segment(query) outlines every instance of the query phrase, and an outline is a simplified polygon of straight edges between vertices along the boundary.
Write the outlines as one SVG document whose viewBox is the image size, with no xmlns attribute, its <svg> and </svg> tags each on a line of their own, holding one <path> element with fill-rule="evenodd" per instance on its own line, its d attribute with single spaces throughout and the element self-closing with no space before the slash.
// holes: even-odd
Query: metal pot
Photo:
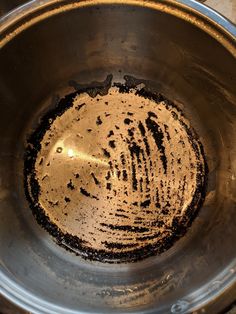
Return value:
<svg viewBox="0 0 236 314">
<path fill-rule="evenodd" d="M 99 0 L 83 1 L 44 0 L 31 2 L 17 9 L 0 20 L 0 102 L 1 106 L 0 127 L 1 131 L 0 146 L 1 165 L 0 170 L 1 185 L 0 194 L 0 292 L 16 304 L 33 313 L 186 313 L 196 311 L 216 312 L 230 300 L 232 288 L 236 281 L 236 256 L 235 249 L 236 227 L 236 161 L 235 139 L 236 135 L 236 27 L 212 10 L 193 0 L 142 1 L 138 0 L 120 1 Z M 23 165 L 24 141 L 29 129 L 37 124 L 37 119 L 50 105 L 53 95 L 63 96 L 73 90 L 68 81 L 75 80 L 81 83 L 100 81 L 110 72 L 120 81 L 125 73 L 153 82 L 159 91 L 181 105 L 186 112 L 194 113 L 193 124 L 204 144 L 209 170 L 206 200 L 197 218 L 185 236 L 166 252 L 136 263 L 120 264 L 107 264 L 86 261 L 56 245 L 51 237 L 38 226 L 25 199 L 23 188 Z M 227 297 L 222 301 L 223 294 L 227 292 Z"/>
</svg>

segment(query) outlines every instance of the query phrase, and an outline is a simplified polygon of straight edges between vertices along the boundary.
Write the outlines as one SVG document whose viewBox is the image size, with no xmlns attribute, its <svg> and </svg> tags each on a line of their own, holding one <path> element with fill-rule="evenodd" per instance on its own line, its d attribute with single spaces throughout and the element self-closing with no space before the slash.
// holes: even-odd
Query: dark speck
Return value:
<svg viewBox="0 0 236 314">
<path fill-rule="evenodd" d="M 128 180 L 127 170 L 126 172 L 125 168 L 122 172 L 123 174 L 123 180 L 126 181 Z"/>
<path fill-rule="evenodd" d="M 110 184 L 112 183 L 107 183 L 106 188 L 109 190 L 111 190 L 112 185 Z"/>
<path fill-rule="evenodd" d="M 124 123 L 129 125 L 129 124 L 133 122 L 134 121 L 128 118 L 126 118 L 125 120 L 124 118 Z"/>
<path fill-rule="evenodd" d="M 70 198 L 66 197 L 64 199 L 66 203 L 70 202 L 71 201 Z"/>
<path fill-rule="evenodd" d="M 92 195 L 83 188 L 81 186 L 80 190 L 81 194 L 85 195 L 84 196 L 92 198 L 98 200 L 98 198 L 96 196 Z"/>
<path fill-rule="evenodd" d="M 99 180 L 97 178 L 94 173 L 91 173 L 92 178 L 93 176 L 94 182 L 97 186 L 98 185 L 100 184 Z"/>
<path fill-rule="evenodd" d="M 110 154 L 106 149 L 102 148 L 104 155 L 105 156 L 108 158 L 112 157 L 111 156 Z"/>
<path fill-rule="evenodd" d="M 108 136 L 107 135 L 108 138 L 114 135 L 114 132 L 111 130 L 110 129 Z"/>
<path fill-rule="evenodd" d="M 134 135 L 134 133 L 132 129 L 128 129 L 128 133 L 130 137 L 133 137 Z"/>
<path fill-rule="evenodd" d="M 75 109 L 79 111 L 84 105 L 85 107 L 85 103 L 78 105 Z"/>
<path fill-rule="evenodd" d="M 149 200 L 151 199 L 149 199 L 145 201 L 140 203 L 140 206 L 145 208 L 150 206 L 151 201 Z"/>
<path fill-rule="evenodd" d="M 101 125 L 102 124 L 102 120 L 101 120 L 100 116 L 98 116 L 96 122 L 97 125 Z"/>
<path fill-rule="evenodd" d="M 72 190 L 76 189 L 75 188 L 75 186 L 73 184 L 71 178 L 68 184 L 67 183 L 67 188 L 71 189 Z"/>
<path fill-rule="evenodd" d="M 106 180 L 109 180 L 111 176 L 110 171 L 108 171 L 106 176 L 105 177 Z"/>
<path fill-rule="evenodd" d="M 115 142 L 114 140 L 110 141 L 109 140 L 109 145 L 111 148 L 115 148 L 116 147 Z"/>
</svg>

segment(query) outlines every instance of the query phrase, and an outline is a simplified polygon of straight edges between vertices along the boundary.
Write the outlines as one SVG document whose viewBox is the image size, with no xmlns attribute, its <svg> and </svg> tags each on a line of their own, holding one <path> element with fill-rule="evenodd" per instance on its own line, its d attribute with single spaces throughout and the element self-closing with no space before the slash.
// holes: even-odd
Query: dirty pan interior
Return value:
<svg viewBox="0 0 236 314">
<path fill-rule="evenodd" d="M 168 1 L 150 3 L 146 6 L 131 1 L 127 4 L 68 2 L 60 4 L 50 4 L 29 14 L 25 21 L 12 26 L 16 31 L 2 37 L 0 42 L 1 152 L 0 228 L 1 276 L 6 295 L 10 292 L 24 307 L 43 313 L 167 313 L 182 313 L 198 307 L 213 295 L 223 290 L 234 280 L 236 223 L 235 206 L 235 151 L 236 79 L 235 44 L 230 36 L 199 18 L 199 24 L 194 24 L 180 5 L 170 6 Z"/>
</svg>

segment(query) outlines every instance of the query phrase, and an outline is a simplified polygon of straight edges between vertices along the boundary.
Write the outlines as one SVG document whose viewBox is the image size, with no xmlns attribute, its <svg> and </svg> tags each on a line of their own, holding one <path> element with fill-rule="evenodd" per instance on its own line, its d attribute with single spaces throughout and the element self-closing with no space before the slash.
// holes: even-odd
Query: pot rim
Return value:
<svg viewBox="0 0 236 314">
<path fill-rule="evenodd" d="M 81 0 L 77 1 L 71 0 L 33 0 L 16 8 L 0 18 L 0 49 L 7 43 L 24 30 L 46 18 L 61 13 L 85 6 L 117 4 L 120 5 L 133 5 L 147 7 L 156 10 L 162 11 L 188 21 L 209 34 L 219 42 L 236 57 L 236 25 L 211 8 L 195 0 Z"/>
<path fill-rule="evenodd" d="M 214 10 L 195 0 L 111 0 L 82 0 L 78 1 L 74 0 L 33 0 L 11 11 L 0 18 L 0 49 L 26 29 L 35 24 L 48 17 L 82 7 L 86 7 L 96 5 L 104 5 L 115 4 L 128 6 L 133 5 L 150 8 L 156 10 L 163 11 L 169 14 L 174 15 L 191 23 L 208 33 L 218 41 L 236 58 L 236 26 L 226 18 Z M 209 304 L 231 288 L 236 283 L 236 257 L 231 265 L 205 286 L 194 292 L 186 296 L 184 300 L 177 301 L 168 311 L 172 313 L 179 313 L 192 312 L 200 308 Z M 4 272 L 0 270 L 0 294 L 4 295 L 7 299 L 24 309 L 30 312 L 41 314 L 51 313 L 66 314 L 77 314 L 88 313 L 83 311 L 75 311 L 68 308 L 64 308 L 45 301 L 39 298 L 23 288 L 7 276 Z M 183 311 L 175 311 L 176 306 Z"/>
</svg>

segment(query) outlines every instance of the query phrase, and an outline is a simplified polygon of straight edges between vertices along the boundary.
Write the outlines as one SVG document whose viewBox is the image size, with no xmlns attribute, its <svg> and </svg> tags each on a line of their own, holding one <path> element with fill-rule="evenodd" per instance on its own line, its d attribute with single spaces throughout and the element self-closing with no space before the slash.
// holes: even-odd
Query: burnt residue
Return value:
<svg viewBox="0 0 236 314">
<path fill-rule="evenodd" d="M 146 236 L 138 237 L 137 240 L 140 241 L 145 241 L 154 239 L 159 237 L 160 236 L 160 232 L 155 233 L 157 234 Z"/>
<path fill-rule="evenodd" d="M 139 85 L 148 83 L 147 82 L 147 81 L 143 79 L 132 77 L 134 76 L 128 75 L 124 75 L 125 83 L 126 87 L 129 89 L 137 87 Z"/>
<path fill-rule="evenodd" d="M 119 214 L 116 213 L 115 216 L 118 217 L 130 219 L 129 218 L 127 215 Z"/>
<path fill-rule="evenodd" d="M 143 190 L 143 178 L 141 176 L 139 183 L 140 187 L 140 191 L 142 194 Z"/>
<path fill-rule="evenodd" d="M 141 148 L 137 143 L 133 141 L 128 145 L 129 153 L 130 151 L 131 163 L 131 170 L 132 182 L 133 190 L 136 191 L 138 190 L 138 186 L 137 171 L 137 166 L 141 165 L 142 161 L 140 157 L 143 152 Z"/>
<path fill-rule="evenodd" d="M 131 138 L 131 140 L 134 136 L 134 128 L 130 128 L 132 129 L 128 129 L 128 134 Z"/>
<path fill-rule="evenodd" d="M 156 193 L 155 206 L 158 208 L 160 208 L 160 201 L 158 188 L 156 188 Z"/>
<path fill-rule="evenodd" d="M 141 159 L 140 158 L 142 151 L 141 147 L 135 142 L 131 142 L 128 146 L 129 152 L 130 150 L 131 158 L 133 159 L 135 155 L 138 164 L 141 163 Z"/>
<path fill-rule="evenodd" d="M 114 217 L 117 217 L 117 223 L 111 224 L 104 221 L 101 225 L 101 232 L 125 232 L 132 235 L 136 235 L 136 241 L 141 241 L 144 245 L 140 248 L 136 248 L 137 243 L 129 243 L 106 241 L 104 243 L 106 249 L 100 250 L 88 247 L 86 242 L 75 236 L 62 232 L 55 223 L 51 221 L 40 204 L 39 199 L 41 189 L 35 171 L 35 164 L 38 153 L 41 149 L 41 142 L 46 132 L 50 127 L 55 119 L 60 116 L 73 105 L 73 100 L 81 93 L 86 93 L 93 98 L 98 95 L 102 96 L 107 94 L 111 86 L 112 76 L 110 75 L 102 82 L 94 82 L 90 84 L 79 84 L 75 82 L 69 82 L 77 91 L 57 101 L 55 108 L 42 117 L 40 124 L 28 138 L 25 155 L 24 166 L 24 179 L 25 193 L 31 209 L 39 224 L 43 226 L 57 241 L 62 247 L 86 258 L 106 262 L 133 262 L 155 254 L 160 254 L 172 246 L 176 240 L 184 235 L 204 202 L 207 184 L 207 166 L 203 148 L 195 133 L 190 127 L 180 120 L 197 157 L 204 156 L 204 165 L 198 164 L 198 171 L 197 182 L 197 188 L 183 218 L 174 218 L 165 236 L 159 241 L 160 233 L 150 234 L 150 228 L 143 223 L 143 217 L 137 217 L 131 225 L 127 210 L 120 208 L 114 208 Z M 156 187 L 152 200 L 147 192 L 152 188 L 153 176 L 150 172 L 150 168 L 155 161 L 150 159 L 152 147 L 150 143 L 155 142 L 164 172 L 167 176 L 170 165 L 164 143 L 164 138 L 170 140 L 170 131 L 167 125 L 161 128 L 158 121 L 158 113 L 149 112 L 143 121 L 135 121 L 135 114 L 126 111 L 129 117 L 121 121 L 128 132 L 129 139 L 127 143 L 127 151 L 120 153 L 114 163 L 113 156 L 116 152 L 115 148 L 119 146 L 115 132 L 123 129 L 117 120 L 115 127 L 107 133 L 107 145 L 110 153 L 104 145 L 102 151 L 110 167 L 105 176 L 106 182 L 104 186 L 107 190 L 109 200 L 113 195 L 111 175 L 116 174 L 118 179 L 132 182 L 132 193 L 142 193 L 142 199 L 129 205 L 132 210 L 140 209 L 139 216 L 151 213 L 156 207 L 165 216 L 169 215 L 171 210 L 170 204 L 160 197 L 158 189 Z M 115 83 L 121 93 L 134 93 L 139 97 L 150 99 L 158 104 L 161 100 L 171 109 L 177 106 L 148 86 L 148 82 L 140 79 L 136 79 L 130 76 L 125 76 L 126 84 Z M 67 182 L 68 194 L 64 197 L 65 207 L 70 206 L 71 198 L 74 193 L 81 193 L 84 197 L 91 198 L 94 202 L 99 200 L 98 196 L 93 195 L 91 187 L 98 185 L 101 189 L 101 184 L 94 172 L 90 173 L 94 183 L 90 186 L 80 186 L 80 175 L 75 173 L 73 178 Z M 99 115 L 96 120 L 96 125 L 101 129 L 105 123 L 104 115 Z M 160 229 L 165 226 L 164 221 L 157 219 L 151 223 Z M 127 204 L 130 191 L 125 190 L 123 204 Z M 144 169 L 145 175 L 141 178 L 139 173 L 140 169 Z M 86 105 L 82 102 L 76 109 L 80 110 Z M 58 202 L 49 201 L 51 206 L 58 206 Z M 177 162 L 181 168 L 182 159 L 178 158 Z M 114 167 L 119 159 L 120 168 Z M 178 115 L 173 111 L 174 118 L 179 119 Z M 135 89 L 141 84 L 146 87 Z M 171 197 L 169 189 L 167 197 Z M 93 129 L 87 129 L 88 134 Z M 164 187 L 160 182 L 160 189 Z M 135 138 L 138 133 L 139 139 Z M 42 160 L 38 165 L 42 165 Z M 122 203 L 118 206 L 123 207 Z M 183 193 L 185 188 L 184 184 Z"/>
<path fill-rule="evenodd" d="M 110 191 L 112 189 L 112 185 L 109 181 L 106 186 L 106 189 Z"/>
<path fill-rule="evenodd" d="M 99 115 L 96 120 L 96 124 L 99 125 L 103 124 L 102 123 L 101 117 Z"/>
<path fill-rule="evenodd" d="M 83 103 L 81 104 L 76 106 L 75 109 L 79 111 L 79 110 L 87 104 Z"/>
<path fill-rule="evenodd" d="M 73 185 L 71 178 L 70 180 L 67 184 L 67 188 L 73 190 L 75 189 L 74 183 Z"/>
<path fill-rule="evenodd" d="M 121 173 L 120 169 L 119 171 L 118 169 L 116 173 L 117 173 L 117 178 L 120 179 Z"/>
<path fill-rule="evenodd" d="M 128 93 L 130 90 L 130 88 L 124 84 L 120 83 L 115 83 L 112 85 L 118 88 L 120 93 Z"/>
<path fill-rule="evenodd" d="M 66 197 L 64 199 L 66 203 L 69 203 L 71 201 L 70 198 Z"/>
<path fill-rule="evenodd" d="M 116 147 L 115 140 L 110 140 L 109 143 L 108 143 L 110 147 L 114 149 Z"/>
<path fill-rule="evenodd" d="M 57 200 L 56 202 L 48 201 L 49 204 L 53 207 L 58 206 L 59 202 Z"/>
<path fill-rule="evenodd" d="M 150 112 L 148 117 L 145 122 L 148 129 L 151 132 L 157 147 L 160 153 L 160 156 L 163 166 L 165 174 L 167 171 L 167 159 L 165 153 L 165 146 L 163 145 L 163 141 L 164 137 L 163 133 L 161 129 L 156 121 L 151 118 L 154 117 L 156 118 L 156 115 L 151 112 Z"/>
<path fill-rule="evenodd" d="M 151 200 L 149 199 L 146 200 L 140 203 L 140 206 L 145 208 L 150 206 L 151 202 Z"/>
<path fill-rule="evenodd" d="M 145 129 L 141 121 L 139 121 L 138 126 L 138 127 L 140 131 L 142 136 L 145 137 L 146 133 Z"/>
<path fill-rule="evenodd" d="M 109 180 L 111 177 L 111 173 L 112 172 L 108 171 L 106 176 L 105 177 L 106 180 Z"/>
<path fill-rule="evenodd" d="M 126 181 L 128 180 L 128 175 L 126 170 L 125 169 L 123 170 L 122 171 L 123 180 Z"/>
<path fill-rule="evenodd" d="M 125 166 L 126 162 L 125 160 L 125 156 L 123 152 L 122 152 L 120 156 L 121 161 L 123 166 Z"/>
<path fill-rule="evenodd" d="M 143 151 L 141 151 L 143 160 L 144 160 L 144 166 L 145 174 L 146 190 L 148 192 L 150 181 L 148 167 L 147 165 L 145 156 Z"/>
<path fill-rule="evenodd" d="M 119 208 L 115 211 L 120 212 L 126 212 L 126 211 L 120 208 Z"/>
<path fill-rule="evenodd" d="M 102 148 L 104 156 L 108 158 L 112 157 L 111 156 L 107 149 L 103 148 Z"/>
<path fill-rule="evenodd" d="M 101 223 L 101 226 L 106 227 L 112 230 L 120 230 L 135 233 L 144 233 L 149 231 L 149 228 L 143 227 L 139 227 L 127 225 L 115 225 L 103 223 Z"/>
<path fill-rule="evenodd" d="M 96 185 L 100 185 L 100 182 L 99 181 L 93 172 L 92 171 L 91 175 L 94 181 L 94 182 Z"/>
<path fill-rule="evenodd" d="M 148 140 L 146 135 L 146 131 L 144 126 L 140 120 L 138 126 L 138 127 L 142 136 L 146 151 L 148 157 L 149 155 L 150 157 L 150 144 L 149 146 Z"/>
<path fill-rule="evenodd" d="M 166 136 L 168 141 L 171 139 L 170 136 L 169 131 L 169 127 L 165 124 L 164 123 L 164 128 Z"/>
<path fill-rule="evenodd" d="M 91 198 L 96 199 L 94 200 L 99 200 L 99 198 L 98 197 L 93 195 L 90 193 L 85 189 L 81 187 L 80 188 L 80 193 L 85 196 Z"/>
<path fill-rule="evenodd" d="M 102 82 L 95 81 L 89 84 L 82 84 L 78 83 L 75 81 L 71 80 L 69 83 L 70 86 L 74 87 L 77 93 L 87 93 L 90 97 L 94 98 L 98 95 L 103 96 L 107 94 L 112 83 L 112 78 L 113 78 L 112 74 L 111 74 L 107 76 L 106 79 Z"/>
<path fill-rule="evenodd" d="M 108 138 L 114 135 L 114 134 L 113 130 L 110 130 L 107 136 Z"/>
<path fill-rule="evenodd" d="M 110 243 L 106 241 L 104 243 L 107 248 L 110 249 L 121 249 L 128 248 L 132 248 L 138 245 L 135 244 L 131 244 L 117 243 L 113 243 L 115 242 Z"/>
<path fill-rule="evenodd" d="M 124 121 L 124 123 L 128 125 L 132 123 L 134 121 L 128 118 L 125 118 Z"/>
<path fill-rule="evenodd" d="M 131 172 L 132 178 L 132 182 L 133 190 L 136 191 L 137 191 L 138 187 L 138 183 L 136 175 L 136 166 L 134 161 L 132 158 L 131 164 L 131 168 L 132 174 Z"/>
</svg>

